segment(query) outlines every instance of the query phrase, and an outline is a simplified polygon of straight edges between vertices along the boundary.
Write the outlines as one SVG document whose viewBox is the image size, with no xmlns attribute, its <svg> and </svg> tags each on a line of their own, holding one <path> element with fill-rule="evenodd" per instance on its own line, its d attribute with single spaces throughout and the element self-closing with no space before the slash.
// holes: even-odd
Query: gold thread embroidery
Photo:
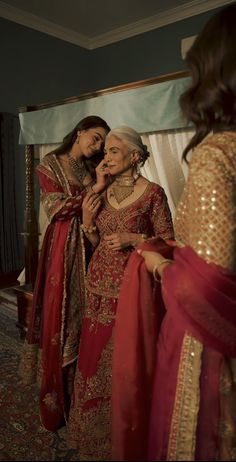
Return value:
<svg viewBox="0 0 236 462">
<path fill-rule="evenodd" d="M 110 460 L 111 456 L 111 366 L 113 346 L 113 338 L 111 337 L 101 354 L 101 357 L 98 363 L 96 372 L 90 377 L 85 378 L 82 374 L 80 370 L 77 370 L 75 381 L 75 388 L 78 394 L 77 401 L 77 406 L 73 406 L 71 410 L 69 424 L 69 446 L 76 448 L 79 446 L 80 452 L 80 460 Z"/>
<path fill-rule="evenodd" d="M 200 390 L 199 385 L 199 380 L 201 368 L 201 358 L 203 347 L 201 343 L 193 337 L 186 333 L 184 337 L 181 351 L 174 407 L 172 417 L 167 460 L 194 460 L 196 437 L 197 418 L 199 409 Z"/>
<path fill-rule="evenodd" d="M 192 155 L 190 164 L 188 181 L 184 190 L 176 212 L 175 223 L 175 228 L 176 238 L 180 239 L 186 245 L 190 245 L 206 262 L 212 262 L 229 269 L 236 270 L 235 225 L 236 179 L 236 134 L 231 132 L 225 133 L 215 133 L 204 140 L 197 148 Z"/>
</svg>

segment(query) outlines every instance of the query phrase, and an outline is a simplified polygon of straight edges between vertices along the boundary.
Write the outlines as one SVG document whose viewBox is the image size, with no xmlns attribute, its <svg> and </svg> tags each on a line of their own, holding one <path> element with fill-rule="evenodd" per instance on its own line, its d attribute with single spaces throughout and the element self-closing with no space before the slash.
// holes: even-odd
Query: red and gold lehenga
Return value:
<svg viewBox="0 0 236 462">
<path fill-rule="evenodd" d="M 80 460 L 111 460 L 111 387 L 113 340 L 118 295 L 125 268 L 133 248 L 129 247 L 123 250 L 113 251 L 109 249 L 103 237 L 106 234 L 125 232 L 145 234 L 150 237 L 157 236 L 167 239 L 173 239 L 173 229 L 171 216 L 164 191 L 160 186 L 150 182 L 141 197 L 129 206 L 116 210 L 105 200 L 103 209 L 99 214 L 96 222 L 100 235 L 100 242 L 93 255 L 89 265 L 86 284 L 87 290 L 87 304 L 83 324 L 74 390 L 74 397 L 70 412 L 68 427 L 69 444 L 74 447 L 79 447 Z"/>
<path fill-rule="evenodd" d="M 148 460 L 236 460 L 236 217 L 236 132 L 222 132 L 208 137 L 195 151 L 190 162 L 189 178 L 176 214 L 176 237 L 183 246 L 174 250 L 174 262 L 163 271 L 162 284 L 162 291 L 167 311 L 161 329 L 158 342 L 156 372 L 152 405 Z"/>
<path fill-rule="evenodd" d="M 41 251 L 39 264 L 33 297 L 32 313 L 19 370 L 20 375 L 26 383 L 33 383 L 37 381 L 40 385 L 40 414 L 42 423 L 49 431 L 55 431 L 63 425 L 67 418 L 71 389 L 73 383 L 75 364 L 78 354 L 78 345 L 85 305 L 85 287 L 84 282 L 86 259 L 86 254 L 90 249 L 84 240 L 80 229 L 81 219 L 81 206 L 86 190 L 69 181 L 55 154 L 47 154 L 37 168 L 41 191 L 41 200 L 50 222 L 46 230 Z"/>
</svg>

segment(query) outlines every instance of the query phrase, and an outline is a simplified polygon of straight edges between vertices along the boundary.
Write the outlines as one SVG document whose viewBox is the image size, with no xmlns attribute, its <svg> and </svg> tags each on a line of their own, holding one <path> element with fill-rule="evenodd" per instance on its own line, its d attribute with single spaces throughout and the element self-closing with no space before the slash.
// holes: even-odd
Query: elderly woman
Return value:
<svg viewBox="0 0 236 462">
<path fill-rule="evenodd" d="M 124 273 L 128 260 L 135 247 L 148 237 L 156 236 L 165 239 L 173 239 L 173 229 L 171 216 L 165 193 L 161 186 L 149 181 L 140 174 L 139 166 L 144 164 L 149 154 L 138 133 L 131 128 L 124 126 L 111 130 L 106 138 L 104 159 L 99 165 L 98 169 L 111 178 L 110 184 L 99 200 L 94 192 L 89 192 L 84 201 L 83 208 L 83 231 L 96 248 L 94 252 L 88 268 L 86 288 L 87 292 L 87 305 L 83 322 L 74 393 L 74 398 L 70 413 L 68 426 L 70 443 L 75 447 L 79 446 L 81 460 L 111 460 L 111 391 L 113 340 L 113 332 L 115 324 L 118 296 Z M 96 219 L 93 217 L 101 204 L 102 208 Z"/>
</svg>

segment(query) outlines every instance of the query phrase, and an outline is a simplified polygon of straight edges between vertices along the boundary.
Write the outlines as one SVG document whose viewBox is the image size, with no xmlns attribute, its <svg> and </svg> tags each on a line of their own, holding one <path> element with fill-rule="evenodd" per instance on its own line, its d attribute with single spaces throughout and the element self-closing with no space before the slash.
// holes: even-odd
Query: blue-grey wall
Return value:
<svg viewBox="0 0 236 462">
<path fill-rule="evenodd" d="M 1 96 L 0 101 L 0 111 L 17 112 L 18 107 L 59 100 L 86 92 L 125 83 L 144 79 L 184 69 L 184 64 L 181 58 L 181 38 L 197 34 L 208 19 L 216 10 L 208 12 L 107 46 L 90 51 L 39 32 L 0 18 L 0 54 L 2 62 L 1 66 L 0 79 Z"/>
<path fill-rule="evenodd" d="M 1 93 L 0 106 L 0 111 L 17 112 L 17 107 L 28 105 L 34 105 L 38 103 L 59 99 L 75 95 L 83 88 L 86 81 L 85 77 L 89 59 L 89 52 L 81 48 L 50 36 L 3 19 L 0 19 L 0 53 L 2 61 L 1 65 L 0 82 Z"/>
<path fill-rule="evenodd" d="M 148 32 L 132 38 L 121 41 L 105 47 L 96 49 L 90 53 L 89 67 L 91 71 L 87 78 L 88 89 L 91 88 L 100 89 L 126 83 L 150 78 L 178 71 L 185 70 L 185 65 L 181 56 L 181 39 L 190 36 L 197 35 L 203 26 L 213 13 L 209 12 Z M 96 67 L 101 71 L 94 76 L 92 72 Z"/>
<path fill-rule="evenodd" d="M 50 101 L 57 101 L 87 92 L 154 77 L 164 74 L 183 70 L 185 67 L 181 57 L 181 39 L 190 36 L 198 34 L 205 23 L 217 10 L 208 12 L 107 46 L 90 51 L 4 19 L 0 18 L 0 51 L 1 61 L 0 84 L 0 112 L 10 112 L 18 114 L 18 107 L 29 106 Z M 18 221 L 17 226 L 19 230 L 23 231 L 23 219 L 25 200 L 25 163 L 23 147 L 19 146 L 16 152 L 16 178 Z M 38 207 L 39 197 L 38 188 L 36 184 L 36 207 Z"/>
</svg>

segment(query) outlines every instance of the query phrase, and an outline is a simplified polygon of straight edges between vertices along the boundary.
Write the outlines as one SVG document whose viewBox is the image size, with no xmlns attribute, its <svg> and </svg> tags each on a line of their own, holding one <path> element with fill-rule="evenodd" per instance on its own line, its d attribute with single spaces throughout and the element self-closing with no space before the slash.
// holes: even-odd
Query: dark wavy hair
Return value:
<svg viewBox="0 0 236 462">
<path fill-rule="evenodd" d="M 217 12 L 208 22 L 195 40 L 186 57 L 186 62 L 192 78 L 192 83 L 190 87 L 180 98 L 180 105 L 183 113 L 189 122 L 193 122 L 196 128 L 195 134 L 183 152 L 183 158 L 187 163 L 187 155 L 190 150 L 195 148 L 205 137 L 211 131 L 217 132 L 218 131 L 236 129 L 236 2 Z"/>
<path fill-rule="evenodd" d="M 110 131 L 110 127 L 108 125 L 105 120 L 100 117 L 95 115 L 91 115 L 86 117 L 79 121 L 77 125 L 64 137 L 61 145 L 53 151 L 56 155 L 65 153 L 70 151 L 72 147 L 76 140 L 78 131 L 87 130 L 92 128 L 103 127 L 107 133 Z M 102 144 L 100 152 L 97 153 L 88 159 L 84 157 L 83 160 L 85 163 L 87 168 L 91 175 L 94 180 L 95 178 L 95 169 L 100 162 L 104 156 L 103 152 L 104 148 L 104 144 Z"/>
</svg>

